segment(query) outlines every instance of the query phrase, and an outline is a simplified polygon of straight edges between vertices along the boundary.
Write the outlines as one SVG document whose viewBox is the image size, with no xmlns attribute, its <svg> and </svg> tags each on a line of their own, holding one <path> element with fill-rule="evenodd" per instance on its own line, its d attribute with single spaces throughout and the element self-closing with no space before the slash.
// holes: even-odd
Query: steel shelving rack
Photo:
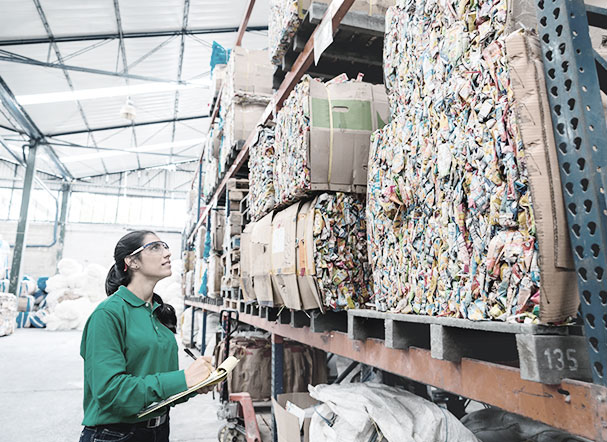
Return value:
<svg viewBox="0 0 607 442">
<path fill-rule="evenodd" d="M 535 0 L 539 35 L 541 40 L 545 74 L 557 147 L 572 247 L 577 274 L 585 336 L 591 363 L 593 382 L 564 379 L 560 384 L 552 385 L 521 379 L 519 368 L 468 358 L 456 362 L 434 359 L 428 349 L 411 347 L 406 350 L 389 348 L 379 339 L 352 340 L 344 331 L 312 331 L 310 327 L 294 325 L 293 314 L 290 321 L 280 314 L 263 312 L 236 302 L 233 306 L 240 309 L 240 321 L 271 333 L 273 356 L 273 396 L 282 392 L 282 339 L 287 338 L 376 367 L 385 371 L 518 414 L 593 440 L 607 441 L 607 202 L 607 125 L 599 91 L 607 92 L 607 63 L 592 47 L 589 35 L 589 24 L 607 29 L 607 8 L 585 5 L 583 0 Z M 295 85 L 312 64 L 314 55 L 314 39 L 322 21 L 308 41 L 259 121 L 260 126 L 271 119 Z M 205 222 L 211 208 L 219 201 L 227 183 L 247 161 L 249 148 L 256 137 L 252 132 L 219 185 L 213 197 L 202 210 L 197 223 L 187 235 L 186 244 L 192 244 L 197 231 Z M 331 20 L 334 34 L 354 0 L 334 0 L 323 20 Z M 203 310 L 203 334 L 208 313 L 219 313 L 224 307 L 205 300 L 187 298 L 185 304 L 192 307 L 192 320 L 196 309 Z M 255 0 L 251 0 L 240 29 L 245 29 Z"/>
</svg>

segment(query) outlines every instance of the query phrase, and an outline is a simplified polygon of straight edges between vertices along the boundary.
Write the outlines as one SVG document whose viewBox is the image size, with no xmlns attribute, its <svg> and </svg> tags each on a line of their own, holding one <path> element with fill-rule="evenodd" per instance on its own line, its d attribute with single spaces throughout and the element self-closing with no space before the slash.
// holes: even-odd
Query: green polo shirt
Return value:
<svg viewBox="0 0 607 442">
<path fill-rule="evenodd" d="M 139 298 L 125 287 L 121 285 L 117 292 L 110 296 L 100 304 L 90 316 L 83 331 L 80 353 L 84 360 L 84 414 L 83 425 L 88 426 L 115 423 L 130 423 L 147 420 L 164 412 L 164 409 L 138 420 L 135 414 L 151 404 L 187 389 L 184 371 L 179 369 L 178 358 L 178 348 L 174 334 L 157 319 L 153 312 L 160 304 L 150 305 Z"/>
</svg>

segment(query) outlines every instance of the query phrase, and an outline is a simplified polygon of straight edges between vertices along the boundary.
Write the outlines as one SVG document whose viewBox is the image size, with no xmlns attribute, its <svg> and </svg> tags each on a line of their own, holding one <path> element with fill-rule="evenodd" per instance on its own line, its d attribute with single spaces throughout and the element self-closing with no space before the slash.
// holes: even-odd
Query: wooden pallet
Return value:
<svg viewBox="0 0 607 442">
<path fill-rule="evenodd" d="M 229 191 L 244 190 L 248 192 L 249 188 L 249 181 L 248 179 L 240 178 L 242 179 L 236 178 L 232 178 L 228 180 L 227 184 L 227 188 Z"/>
<path fill-rule="evenodd" d="M 558 384 L 565 378 L 584 380 L 591 379 L 590 364 L 581 326 L 565 326 L 557 327 L 532 324 L 509 323 L 494 321 L 474 321 L 452 318 L 386 313 L 369 310 L 348 310 L 348 335 L 350 339 L 362 341 L 369 338 L 383 340 L 387 348 L 404 349 L 415 347 L 430 349 L 433 358 L 455 362 L 460 362 L 462 358 L 471 358 L 485 361 L 519 365 L 521 370 L 521 378 L 548 384 Z"/>
</svg>

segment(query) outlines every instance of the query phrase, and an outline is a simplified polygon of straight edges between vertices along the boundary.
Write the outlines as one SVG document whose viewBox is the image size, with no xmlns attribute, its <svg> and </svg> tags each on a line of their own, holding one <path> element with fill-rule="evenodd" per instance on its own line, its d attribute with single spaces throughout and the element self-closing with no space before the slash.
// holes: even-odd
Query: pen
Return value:
<svg viewBox="0 0 607 442">
<path fill-rule="evenodd" d="M 184 351 L 191 357 L 195 360 L 197 359 L 197 357 L 192 351 L 187 348 L 184 348 Z"/>
</svg>

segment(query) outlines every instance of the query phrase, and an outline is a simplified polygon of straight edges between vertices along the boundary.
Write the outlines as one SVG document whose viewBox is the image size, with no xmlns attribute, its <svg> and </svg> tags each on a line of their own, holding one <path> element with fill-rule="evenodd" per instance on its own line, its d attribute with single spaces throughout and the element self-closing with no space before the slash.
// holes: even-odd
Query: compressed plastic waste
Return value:
<svg viewBox="0 0 607 442">
<path fill-rule="evenodd" d="M 258 131 L 258 137 L 256 142 L 250 147 L 249 154 L 249 183 L 250 187 L 249 200 L 249 207 L 251 219 L 255 221 L 260 219 L 272 210 L 275 206 L 274 170 L 274 130 L 271 128 L 260 128 Z"/>
<path fill-rule="evenodd" d="M 385 79 L 392 110 L 392 123 L 372 135 L 369 168 L 368 201 L 369 246 L 373 270 L 375 306 L 380 310 L 466 318 L 475 320 L 494 319 L 536 322 L 539 316 L 540 277 L 536 220 L 525 159 L 525 150 L 514 110 L 509 68 L 504 46 L 509 4 L 507 0 L 451 3 L 440 1 L 401 0 L 387 13 L 384 59 Z"/>
</svg>

